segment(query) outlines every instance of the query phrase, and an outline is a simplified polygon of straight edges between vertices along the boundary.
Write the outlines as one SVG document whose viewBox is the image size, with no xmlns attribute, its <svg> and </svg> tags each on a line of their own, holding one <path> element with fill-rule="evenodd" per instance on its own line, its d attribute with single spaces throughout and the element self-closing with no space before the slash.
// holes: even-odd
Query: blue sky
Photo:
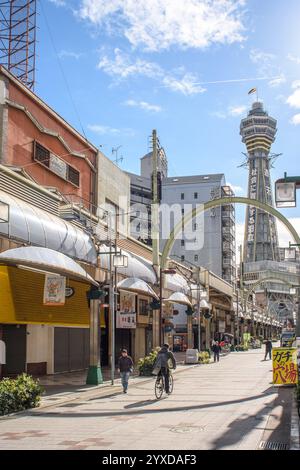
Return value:
<svg viewBox="0 0 300 470">
<path fill-rule="evenodd" d="M 274 180 L 282 176 L 284 171 L 293 174 L 299 173 L 300 131 L 300 51 L 299 30 L 300 0 L 153 0 L 146 2 L 139 0 L 43 0 L 38 4 L 39 14 L 37 77 L 36 92 L 80 131 L 82 126 L 87 137 L 96 145 L 101 145 L 104 153 L 112 159 L 112 148 L 122 145 L 118 155 L 124 157 L 121 168 L 134 172 L 139 172 L 139 158 L 148 151 L 148 138 L 155 127 L 168 156 L 170 176 L 224 172 L 227 180 L 235 187 L 237 196 L 245 194 L 247 182 L 247 171 L 237 166 L 243 162 L 244 147 L 239 137 L 239 123 L 254 99 L 246 93 L 254 86 L 270 114 L 278 120 L 278 135 L 272 151 L 283 154 L 276 162 L 272 175 Z M 300 207 L 298 203 L 298 208 L 285 210 L 285 215 L 294 219 L 299 229 Z M 243 208 L 238 208 L 238 221 L 242 222 Z"/>
</svg>

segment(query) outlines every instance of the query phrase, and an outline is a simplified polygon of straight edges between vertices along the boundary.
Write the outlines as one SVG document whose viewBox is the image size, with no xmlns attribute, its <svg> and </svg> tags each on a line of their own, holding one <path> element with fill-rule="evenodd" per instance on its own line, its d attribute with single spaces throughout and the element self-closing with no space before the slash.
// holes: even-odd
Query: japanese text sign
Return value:
<svg viewBox="0 0 300 470">
<path fill-rule="evenodd" d="M 298 382 L 297 354 L 297 348 L 274 348 L 272 352 L 273 364 L 273 383 L 278 385 L 279 384 L 286 385 L 297 384 Z"/>
</svg>

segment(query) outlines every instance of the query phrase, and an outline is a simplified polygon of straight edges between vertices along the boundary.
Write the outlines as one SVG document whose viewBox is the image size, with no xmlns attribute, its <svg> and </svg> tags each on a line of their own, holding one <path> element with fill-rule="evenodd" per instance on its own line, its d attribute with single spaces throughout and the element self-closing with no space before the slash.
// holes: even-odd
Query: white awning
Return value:
<svg viewBox="0 0 300 470">
<path fill-rule="evenodd" d="M 154 270 L 150 262 L 141 257 L 130 253 L 122 249 L 122 253 L 128 257 L 128 267 L 118 267 L 118 273 L 129 277 L 130 278 L 137 278 L 144 281 L 152 284 L 156 284 L 156 275 Z M 110 249 L 107 245 L 101 245 L 100 254 L 99 258 L 101 267 L 105 269 L 109 269 L 109 265 L 110 257 L 109 253 Z"/>
<path fill-rule="evenodd" d="M 98 286 L 98 284 L 81 266 L 72 259 L 63 254 L 51 249 L 40 247 L 27 246 L 8 250 L 0 253 L 0 264 L 4 265 L 13 266 L 43 273 L 49 272 L 68 277 L 72 279 L 80 281 Z"/>
<path fill-rule="evenodd" d="M 146 295 L 154 298 L 158 300 L 159 298 L 152 288 L 144 281 L 140 279 L 136 278 L 126 278 L 118 283 L 117 286 L 118 289 L 135 293 L 140 294 Z"/>
<path fill-rule="evenodd" d="M 165 287 L 170 290 L 176 292 L 181 292 L 185 294 L 189 294 L 191 293 L 189 284 L 188 283 L 184 277 L 177 273 L 175 274 L 165 274 Z"/>
<path fill-rule="evenodd" d="M 186 305 L 192 307 L 192 305 L 190 301 L 186 295 L 184 293 L 180 292 L 174 292 L 169 298 L 165 299 L 164 300 L 172 303 Z"/>
<path fill-rule="evenodd" d="M 97 264 L 97 255 L 95 247 L 90 235 L 83 230 L 64 220 L 48 212 L 31 205 L 16 197 L 3 191 L 0 191 L 0 201 L 9 206 L 9 216 L 7 222 L 0 222 L 0 234 L 8 238 L 26 243 L 32 245 L 46 248 L 60 252 L 72 258 L 94 264 Z"/>
</svg>

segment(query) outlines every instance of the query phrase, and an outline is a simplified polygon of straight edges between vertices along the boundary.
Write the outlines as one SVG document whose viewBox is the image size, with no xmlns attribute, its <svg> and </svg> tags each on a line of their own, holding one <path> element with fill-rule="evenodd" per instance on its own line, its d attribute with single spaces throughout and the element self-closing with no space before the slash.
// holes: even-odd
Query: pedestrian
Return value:
<svg viewBox="0 0 300 470">
<path fill-rule="evenodd" d="M 216 359 L 219 363 L 219 357 L 221 349 L 221 348 L 218 341 L 215 341 L 213 345 L 212 346 L 212 350 L 214 354 L 214 362 L 216 362 Z"/>
<path fill-rule="evenodd" d="M 265 351 L 265 355 L 264 360 L 266 360 L 267 356 L 268 355 L 269 355 L 269 359 L 271 359 L 272 355 L 272 343 L 270 339 L 268 339 L 265 344 L 266 348 Z"/>
<path fill-rule="evenodd" d="M 122 349 L 120 359 L 119 357 L 118 363 L 118 367 L 121 378 L 121 380 L 123 388 L 123 393 L 127 393 L 128 388 L 128 384 L 130 375 L 133 371 L 133 362 L 132 358 L 128 355 L 128 353 L 126 349 Z"/>
</svg>

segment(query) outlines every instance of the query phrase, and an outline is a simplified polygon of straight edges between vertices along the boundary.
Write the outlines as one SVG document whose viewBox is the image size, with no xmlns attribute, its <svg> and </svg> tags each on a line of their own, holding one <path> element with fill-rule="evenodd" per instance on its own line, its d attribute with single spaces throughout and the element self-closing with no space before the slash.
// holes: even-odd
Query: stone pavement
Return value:
<svg viewBox="0 0 300 470">
<path fill-rule="evenodd" d="M 174 391 L 172 395 L 157 401 L 154 395 L 154 378 L 142 379 L 133 379 L 128 395 L 119 392 L 120 385 L 100 390 L 92 396 L 84 395 L 75 400 L 61 404 L 57 403 L 48 408 L 32 410 L 20 415 L 16 415 L 0 421 L 0 449 L 91 449 L 141 449 L 146 450 L 247 449 L 252 450 L 257 449 L 263 440 L 275 440 L 289 444 L 289 435 L 286 431 L 292 389 L 279 389 L 272 385 L 271 361 L 263 361 L 263 350 L 252 350 L 248 352 L 232 353 L 222 358 L 219 363 L 182 368 L 174 377 Z"/>
</svg>

